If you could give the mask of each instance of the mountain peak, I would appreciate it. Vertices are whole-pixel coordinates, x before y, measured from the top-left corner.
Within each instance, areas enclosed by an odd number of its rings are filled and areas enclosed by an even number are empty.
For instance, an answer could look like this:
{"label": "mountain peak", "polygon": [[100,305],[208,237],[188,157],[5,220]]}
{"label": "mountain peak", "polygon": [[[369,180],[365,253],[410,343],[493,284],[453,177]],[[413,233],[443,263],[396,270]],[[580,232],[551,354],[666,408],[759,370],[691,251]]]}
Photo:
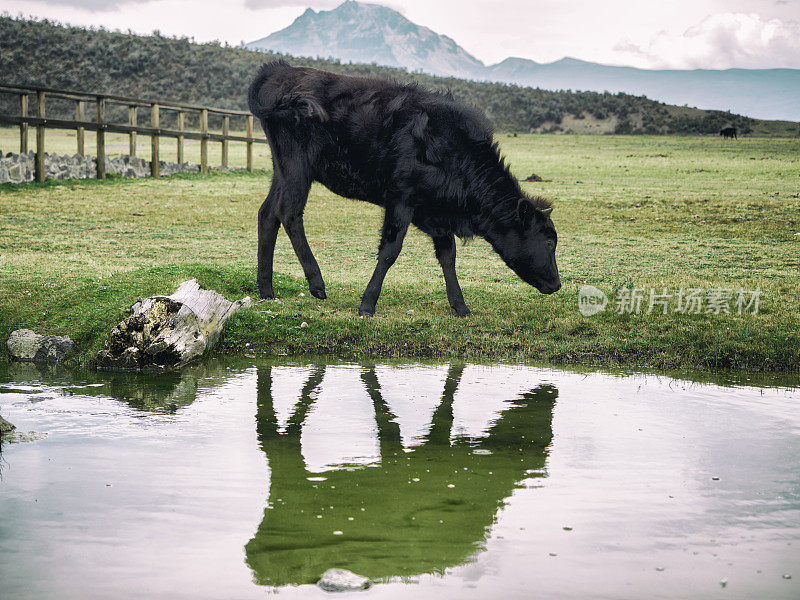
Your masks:
{"label": "mountain peak", "polygon": [[509,57],[493,66],[506,66],[510,67],[536,65],[541,64],[529,59],[518,57]]}
{"label": "mountain peak", "polygon": [[800,70],[749,70],[657,71],[597,64],[572,57],[544,63],[517,57],[508,58],[497,64],[486,66],[448,37],[412,22],[399,12],[382,5],[347,0],[333,9],[317,12],[309,8],[288,27],[247,45],[251,49],[271,50],[296,56],[332,58],[359,63],[373,63],[439,75],[501,82],[553,90],[565,89],[616,92],[643,95],[672,104],[727,110],[760,118],[800,119],[797,98],[800,94]]}
{"label": "mountain peak", "polygon": [[250,49],[269,50],[297,56],[334,57],[344,61],[371,63],[404,68],[410,71],[420,70],[439,75],[470,77],[478,76],[485,68],[483,63],[468,53],[451,39],[410,21],[402,14],[386,6],[347,0],[332,10],[315,12],[309,8],[288,27],[245,45]]}

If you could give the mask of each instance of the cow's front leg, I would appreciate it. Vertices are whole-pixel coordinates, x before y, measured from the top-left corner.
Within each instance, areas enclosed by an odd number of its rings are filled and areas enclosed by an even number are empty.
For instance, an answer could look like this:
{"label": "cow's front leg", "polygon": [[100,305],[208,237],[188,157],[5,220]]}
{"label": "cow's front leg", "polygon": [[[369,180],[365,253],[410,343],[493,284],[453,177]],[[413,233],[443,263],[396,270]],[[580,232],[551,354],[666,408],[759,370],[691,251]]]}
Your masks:
{"label": "cow's front leg", "polygon": [[462,291],[458,282],[455,269],[456,247],[453,233],[440,236],[434,236],[433,240],[436,256],[441,266],[444,276],[448,300],[450,305],[459,317],[465,317],[469,315],[470,311],[465,302],[463,296]]}
{"label": "cow's front leg", "polygon": [[402,248],[403,241],[411,221],[412,211],[408,206],[387,206],[383,224],[379,248],[377,265],[362,297],[361,304],[358,311],[360,316],[370,316],[374,315],[376,303],[380,294],[384,278],[386,274],[397,258]]}

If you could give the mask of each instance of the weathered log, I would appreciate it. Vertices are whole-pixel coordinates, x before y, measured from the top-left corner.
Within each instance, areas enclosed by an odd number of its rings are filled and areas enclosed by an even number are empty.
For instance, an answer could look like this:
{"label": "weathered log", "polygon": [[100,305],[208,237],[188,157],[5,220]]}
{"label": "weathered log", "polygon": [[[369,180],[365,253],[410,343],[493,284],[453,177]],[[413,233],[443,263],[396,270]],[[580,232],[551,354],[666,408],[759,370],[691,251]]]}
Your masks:
{"label": "weathered log", "polygon": [[113,329],[107,341],[97,357],[97,366],[101,369],[147,371],[157,371],[179,368],[203,355],[219,338],[225,321],[240,308],[253,305],[249,297],[232,303],[215,291],[201,289],[196,279],[182,283],[172,296],[153,296],[136,302],[129,310],[127,317]]}

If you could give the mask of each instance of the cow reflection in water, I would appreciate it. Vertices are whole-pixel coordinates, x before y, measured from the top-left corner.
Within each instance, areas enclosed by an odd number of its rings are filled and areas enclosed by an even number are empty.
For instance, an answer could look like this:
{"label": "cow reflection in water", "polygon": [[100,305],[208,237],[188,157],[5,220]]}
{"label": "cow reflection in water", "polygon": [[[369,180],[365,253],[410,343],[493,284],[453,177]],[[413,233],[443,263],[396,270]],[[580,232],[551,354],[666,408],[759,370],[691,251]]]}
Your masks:
{"label": "cow reflection in water", "polygon": [[384,400],[374,367],[362,370],[360,378],[374,406],[380,452],[379,466],[343,466],[324,472],[325,481],[311,481],[301,450],[301,430],[321,388],[325,367],[316,368],[309,376],[284,430],[280,430],[273,400],[272,366],[258,370],[258,437],[270,466],[270,501],[255,535],[246,545],[246,559],[259,584],[274,586],[314,583],[327,568],[344,568],[374,579],[440,572],[469,561],[481,548],[500,508],[523,479],[542,475],[552,434],[551,421],[557,390],[551,385],[541,385],[506,402],[507,409],[492,423],[486,435],[479,437],[452,436],[454,398],[464,367],[452,366],[448,371],[441,400],[435,410],[429,430],[420,443],[408,451],[403,449],[398,421]]}

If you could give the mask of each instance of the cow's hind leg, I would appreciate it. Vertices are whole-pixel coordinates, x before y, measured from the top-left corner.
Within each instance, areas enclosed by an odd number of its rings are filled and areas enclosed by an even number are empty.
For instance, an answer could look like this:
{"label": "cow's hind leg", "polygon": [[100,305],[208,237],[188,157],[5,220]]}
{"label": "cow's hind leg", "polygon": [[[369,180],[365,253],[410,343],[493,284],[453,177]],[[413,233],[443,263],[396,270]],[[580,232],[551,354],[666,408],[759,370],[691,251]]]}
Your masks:
{"label": "cow's hind leg", "polygon": [[397,258],[402,248],[403,241],[408,229],[413,212],[408,206],[390,206],[386,208],[378,254],[378,263],[362,297],[361,304],[358,311],[360,316],[370,316],[374,315],[376,304],[381,291],[383,281],[386,274]]}
{"label": "cow's hind leg", "polygon": [[317,262],[308,244],[303,225],[303,214],[311,184],[310,178],[302,176],[302,173],[287,176],[282,174],[283,170],[276,166],[270,191],[259,211],[258,220],[258,282],[260,297],[265,298],[275,298],[272,281],[274,249],[279,228],[283,224],[308,281],[311,294],[320,299],[326,299],[324,282]]}
{"label": "cow's hind leg", "polygon": [[465,317],[469,315],[470,311],[465,302],[463,296],[457,277],[455,269],[456,247],[454,236],[451,232],[450,234],[432,236],[436,256],[441,266],[444,276],[447,294],[449,303],[459,317]]}
{"label": "cow's hind leg", "polygon": [[310,180],[299,180],[289,184],[283,183],[277,205],[277,214],[288,235],[309,284],[309,290],[312,295],[321,299],[326,299],[325,285],[317,262],[309,246],[304,229],[303,214],[311,184]]}
{"label": "cow's hind leg", "polygon": [[279,186],[274,178],[267,197],[260,207],[258,215],[258,257],[257,280],[260,297],[267,299],[275,298],[273,287],[273,262],[274,252],[278,231],[280,227],[280,222],[275,212]]}

